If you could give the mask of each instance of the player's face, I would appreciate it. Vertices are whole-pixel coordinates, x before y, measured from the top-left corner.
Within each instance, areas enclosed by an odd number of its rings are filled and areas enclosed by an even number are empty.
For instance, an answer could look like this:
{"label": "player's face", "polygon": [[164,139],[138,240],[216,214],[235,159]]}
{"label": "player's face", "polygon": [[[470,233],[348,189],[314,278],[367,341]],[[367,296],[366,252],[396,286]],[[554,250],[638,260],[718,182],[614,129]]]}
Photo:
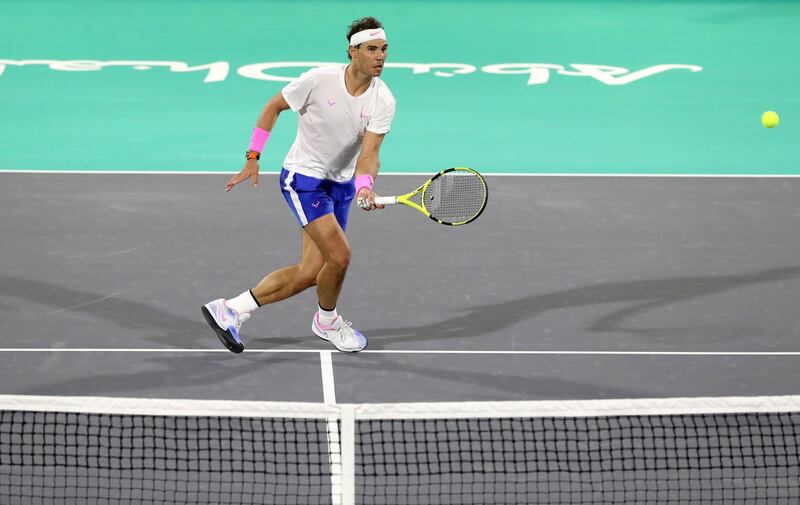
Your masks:
{"label": "player's face", "polygon": [[385,40],[371,40],[361,44],[356,53],[356,57],[359,68],[365,73],[373,77],[381,76],[387,54],[388,46]]}

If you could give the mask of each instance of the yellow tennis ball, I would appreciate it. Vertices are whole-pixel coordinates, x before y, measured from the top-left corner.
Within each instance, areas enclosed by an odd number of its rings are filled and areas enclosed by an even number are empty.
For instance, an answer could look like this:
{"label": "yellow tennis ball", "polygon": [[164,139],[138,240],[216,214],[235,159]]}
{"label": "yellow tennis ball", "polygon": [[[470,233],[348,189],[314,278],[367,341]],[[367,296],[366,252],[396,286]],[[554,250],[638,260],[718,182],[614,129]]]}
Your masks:
{"label": "yellow tennis ball", "polygon": [[764,127],[768,128],[772,128],[776,127],[779,123],[780,119],[777,113],[773,111],[765,111],[762,116],[761,121]]}

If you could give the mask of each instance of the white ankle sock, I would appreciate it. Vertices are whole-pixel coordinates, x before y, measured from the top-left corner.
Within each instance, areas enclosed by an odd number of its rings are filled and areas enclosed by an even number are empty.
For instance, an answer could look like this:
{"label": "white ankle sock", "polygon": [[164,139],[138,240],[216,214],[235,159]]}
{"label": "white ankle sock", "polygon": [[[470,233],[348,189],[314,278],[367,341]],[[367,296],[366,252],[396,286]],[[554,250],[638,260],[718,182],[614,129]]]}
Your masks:
{"label": "white ankle sock", "polygon": [[319,319],[320,323],[325,324],[323,325],[329,326],[336,320],[338,316],[337,312],[335,307],[332,311],[327,311],[320,307],[319,308]]}
{"label": "white ankle sock", "polygon": [[226,305],[238,313],[250,313],[259,307],[251,292],[248,290],[236,297],[225,302]]}

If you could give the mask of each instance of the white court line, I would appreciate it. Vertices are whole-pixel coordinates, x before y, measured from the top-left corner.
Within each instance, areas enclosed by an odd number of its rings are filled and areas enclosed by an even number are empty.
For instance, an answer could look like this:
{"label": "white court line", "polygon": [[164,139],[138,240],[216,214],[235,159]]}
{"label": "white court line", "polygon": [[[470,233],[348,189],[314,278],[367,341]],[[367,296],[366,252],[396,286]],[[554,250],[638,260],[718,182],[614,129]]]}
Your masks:
{"label": "white court line", "polygon": [[[800,178],[800,174],[697,174],[675,173],[549,173],[488,173],[480,172],[485,177],[582,177],[587,178],[591,177],[604,178],[759,178]],[[0,169],[0,173],[27,174],[59,174],[82,175],[219,175],[229,176],[238,172],[218,171],[135,171],[131,170],[109,171],[96,171],[64,170],[60,171],[48,170]],[[439,171],[433,169],[425,172],[381,172],[380,176],[423,176],[428,177]],[[260,175],[278,175],[280,171],[261,171]]]}
{"label": "white court line", "polygon": [[[355,354],[423,354],[478,355],[561,355],[624,356],[772,356],[800,356],[800,351],[648,351],[613,351],[591,350],[524,350],[514,351],[492,350],[365,350]],[[92,352],[115,353],[230,353],[226,349],[147,348],[0,348],[0,353],[69,353]],[[315,349],[257,349],[247,348],[246,354],[261,353],[272,353],[276,354],[287,353],[319,353],[323,359],[322,355],[327,352],[329,358],[332,352]]]}
{"label": "white court line", "polygon": [[[342,486],[345,480],[342,477],[343,468],[342,465],[342,439],[340,435],[338,421],[335,419],[329,419],[327,423],[327,435],[329,462],[331,470],[331,491],[332,503],[335,505],[341,505],[342,501]],[[319,351],[323,391],[323,400],[326,405],[332,406],[336,406],[335,387],[331,351],[326,350],[324,351]]]}
{"label": "white court line", "polygon": [[326,405],[336,405],[335,387],[333,371],[331,351],[319,351],[321,368],[323,392],[323,400]]}

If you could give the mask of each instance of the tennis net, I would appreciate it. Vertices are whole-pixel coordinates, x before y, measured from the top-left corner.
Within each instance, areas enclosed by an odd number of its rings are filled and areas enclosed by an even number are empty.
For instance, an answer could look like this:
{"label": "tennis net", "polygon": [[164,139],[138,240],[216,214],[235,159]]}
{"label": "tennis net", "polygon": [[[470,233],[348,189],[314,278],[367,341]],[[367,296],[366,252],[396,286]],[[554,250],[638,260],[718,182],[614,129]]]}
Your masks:
{"label": "tennis net", "polygon": [[697,398],[520,402],[478,402],[334,405],[291,403],[60,397],[0,396],[0,504],[106,503],[367,504],[377,504],[660,503],[793,504],[800,502],[800,396]]}

